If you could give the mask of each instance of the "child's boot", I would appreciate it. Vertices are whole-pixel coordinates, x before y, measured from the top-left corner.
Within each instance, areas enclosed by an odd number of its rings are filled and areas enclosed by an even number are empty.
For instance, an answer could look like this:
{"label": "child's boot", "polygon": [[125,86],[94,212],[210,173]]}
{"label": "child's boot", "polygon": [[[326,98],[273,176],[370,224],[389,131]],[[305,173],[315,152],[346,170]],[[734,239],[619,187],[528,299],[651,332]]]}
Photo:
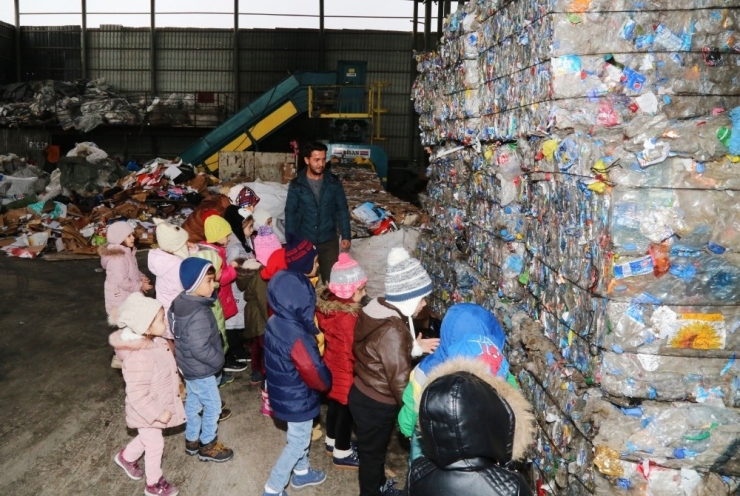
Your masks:
{"label": "child's boot", "polygon": [[198,454],[200,445],[199,441],[197,439],[194,441],[188,441],[186,438],[185,449],[186,453],[190,456],[194,456]]}
{"label": "child's boot", "polygon": [[133,480],[141,480],[144,475],[142,469],[138,465],[138,461],[129,462],[124,459],[123,456],[124,449],[123,449],[114,456],[114,461],[117,465],[123,469],[127,476]]}
{"label": "child's boot", "polygon": [[225,462],[233,458],[233,450],[226,447],[216,438],[214,440],[206,445],[201,444],[198,450],[198,456],[201,461]]}
{"label": "child's boot", "polygon": [[144,494],[147,496],[175,496],[179,493],[179,489],[175,486],[167,482],[164,477],[160,477],[159,481],[153,485],[146,485]]}

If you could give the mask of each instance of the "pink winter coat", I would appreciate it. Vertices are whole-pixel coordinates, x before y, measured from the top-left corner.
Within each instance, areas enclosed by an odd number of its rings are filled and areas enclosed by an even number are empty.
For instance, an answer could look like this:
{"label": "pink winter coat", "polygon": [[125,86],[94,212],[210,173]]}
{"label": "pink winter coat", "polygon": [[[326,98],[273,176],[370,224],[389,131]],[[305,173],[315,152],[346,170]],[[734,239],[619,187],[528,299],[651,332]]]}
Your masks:
{"label": "pink winter coat", "polygon": [[[180,394],[176,361],[165,340],[161,338],[147,339],[145,338],[133,341],[122,341],[120,329],[110,335],[109,342],[122,364],[122,371],[126,386],[125,412],[127,425],[131,428],[166,428],[178,426],[186,422],[186,416]],[[170,411],[173,415],[166,425],[157,420],[164,410]]]}
{"label": "pink winter coat", "polygon": [[127,248],[122,245],[109,245],[101,246],[98,252],[101,257],[101,265],[106,271],[106,278],[104,286],[105,305],[108,316],[121,305],[131,293],[141,291],[143,274],[138,270],[138,265],[135,256],[136,250]]}
{"label": "pink winter coat", "polygon": [[207,249],[212,249],[218,252],[222,262],[222,271],[220,280],[218,281],[220,285],[218,292],[218,298],[222,305],[225,319],[227,320],[234,316],[238,313],[238,306],[233,294],[232,283],[236,280],[237,276],[236,269],[227,263],[226,256],[226,251],[225,247],[219,245],[206,243],[199,244]]}
{"label": "pink winter coat", "polygon": [[[182,262],[182,258],[159,249],[155,249],[148,252],[148,268],[156,277],[155,284],[156,298],[163,306],[166,314],[171,305],[173,300],[184,290],[179,277],[179,269]],[[167,329],[167,333],[163,336],[167,339],[174,339],[169,330],[169,325],[166,319]]]}

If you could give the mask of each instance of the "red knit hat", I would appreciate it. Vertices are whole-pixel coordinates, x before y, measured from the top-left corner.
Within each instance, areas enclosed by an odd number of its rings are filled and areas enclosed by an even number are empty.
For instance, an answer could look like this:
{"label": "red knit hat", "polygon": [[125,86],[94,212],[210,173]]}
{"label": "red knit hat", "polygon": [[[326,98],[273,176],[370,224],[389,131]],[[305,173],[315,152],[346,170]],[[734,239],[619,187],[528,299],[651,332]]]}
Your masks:
{"label": "red knit hat", "polygon": [[310,242],[292,233],[286,233],[286,238],[285,259],[288,269],[305,274],[312,273],[314,261],[318,253],[314,245]]}

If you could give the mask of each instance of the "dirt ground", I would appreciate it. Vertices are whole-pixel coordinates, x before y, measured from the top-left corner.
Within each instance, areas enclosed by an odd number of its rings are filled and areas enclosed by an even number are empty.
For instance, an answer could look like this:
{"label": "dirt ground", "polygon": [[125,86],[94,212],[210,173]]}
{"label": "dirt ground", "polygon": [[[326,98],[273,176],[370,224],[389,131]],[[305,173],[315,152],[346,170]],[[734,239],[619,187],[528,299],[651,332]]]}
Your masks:
{"label": "dirt ground", "polygon": [[[0,454],[0,493],[7,495],[139,495],[143,493],[144,481],[131,481],[112,461],[114,454],[136,434],[126,428],[124,416],[124,384],[120,371],[109,368],[112,349],[108,346],[108,336],[112,329],[107,325],[103,300],[104,275],[97,260],[55,262],[2,258],[0,262]],[[236,380],[219,391],[234,415],[219,427],[219,438],[236,452],[234,459],[224,464],[206,463],[185,455],[183,429],[167,433],[163,465],[165,477],[180,488],[183,495],[261,495],[268,473],[285,444],[285,432],[272,420],[260,415],[260,390],[250,385],[247,371],[236,375]],[[324,451],[323,440],[312,444],[310,458],[312,466],[327,471],[328,479],[322,486],[301,491],[301,495],[358,495],[357,472],[333,469]],[[387,461],[401,485],[406,473],[407,450],[394,438]],[[145,253],[139,255],[139,268],[146,268]]]}

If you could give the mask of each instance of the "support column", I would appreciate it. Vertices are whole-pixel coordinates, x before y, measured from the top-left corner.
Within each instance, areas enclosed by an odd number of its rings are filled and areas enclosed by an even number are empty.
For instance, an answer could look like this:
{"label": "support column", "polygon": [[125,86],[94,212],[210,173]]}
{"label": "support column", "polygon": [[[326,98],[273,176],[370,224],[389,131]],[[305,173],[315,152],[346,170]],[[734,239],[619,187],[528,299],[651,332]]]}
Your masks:
{"label": "support column", "polygon": [[238,112],[241,108],[240,97],[240,77],[239,32],[239,0],[234,0],[234,23],[233,46],[233,86],[235,107],[234,112]]}
{"label": "support column", "polygon": [[444,13],[445,19],[451,12],[451,6],[452,0],[444,0]]}
{"label": "support column", "polygon": [[325,7],[324,0],[319,0],[319,18],[320,22],[319,29],[319,70],[321,71],[325,70],[326,66],[325,55]]}
{"label": "support column", "polygon": [[[418,128],[416,124],[416,114],[413,100],[410,99],[408,107],[409,122],[408,133],[408,159],[411,163],[416,160],[416,150],[418,147]],[[416,51],[418,42],[419,0],[413,0],[414,4],[413,9],[412,41],[411,46],[412,51]],[[410,83],[414,81],[416,77],[416,62],[412,57],[410,67]]]}
{"label": "support column", "polygon": [[150,91],[153,98],[157,93],[156,61],[156,25],[155,21],[156,15],[156,0],[150,0]]}
{"label": "support column", "polygon": [[424,32],[424,51],[430,51],[431,31],[432,5],[432,0],[425,0],[425,9]]}
{"label": "support column", "polygon": [[[437,33],[436,40],[438,40],[442,37],[443,30],[444,8],[445,0],[438,0],[437,5]],[[435,42],[433,48],[436,47],[436,42]]]}
{"label": "support column", "polygon": [[81,0],[81,17],[82,15],[81,24],[81,79],[89,79],[88,70],[88,58],[87,35],[87,0]]}
{"label": "support column", "polygon": [[15,18],[15,46],[16,82],[22,82],[21,56],[21,36],[20,13],[20,0],[14,0]]}

